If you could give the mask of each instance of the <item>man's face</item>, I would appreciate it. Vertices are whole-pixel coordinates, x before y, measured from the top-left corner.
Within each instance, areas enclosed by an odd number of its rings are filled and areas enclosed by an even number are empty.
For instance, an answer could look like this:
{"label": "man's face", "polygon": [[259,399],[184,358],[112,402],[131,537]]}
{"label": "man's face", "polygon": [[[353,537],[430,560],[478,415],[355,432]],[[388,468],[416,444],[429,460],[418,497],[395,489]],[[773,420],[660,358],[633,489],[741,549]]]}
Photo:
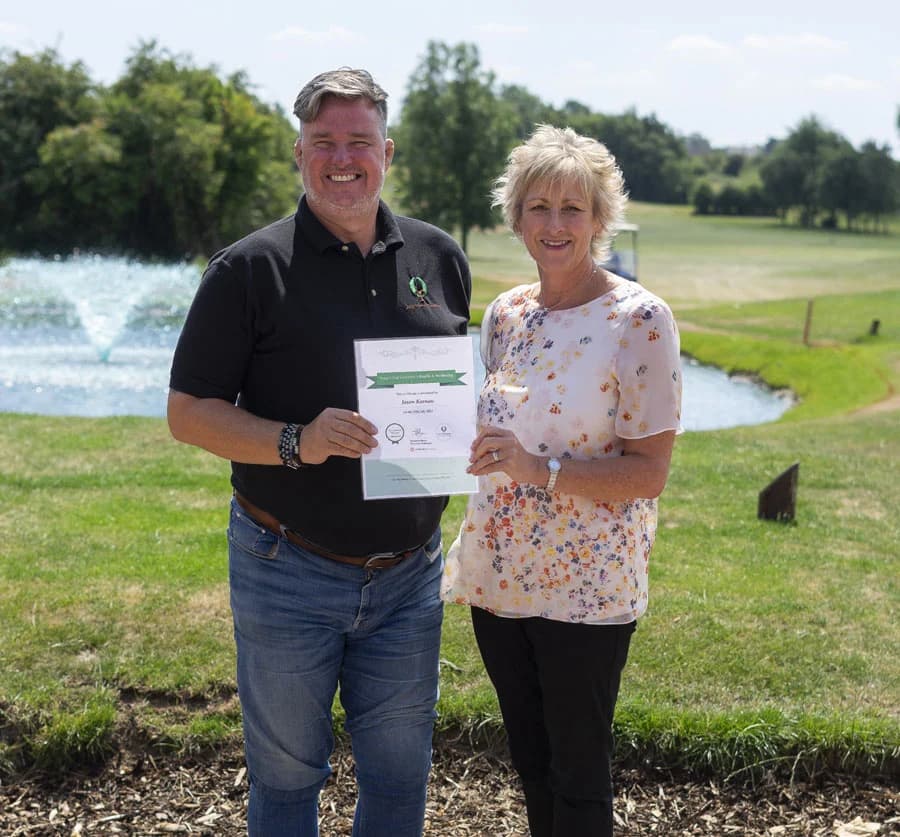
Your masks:
{"label": "man's face", "polygon": [[315,120],[302,125],[302,135],[295,144],[295,157],[301,173],[308,202],[311,208],[326,224],[330,221],[339,226],[345,222],[370,216],[374,220],[385,175],[393,155],[393,141],[382,137],[380,116],[375,105],[363,98],[350,100],[328,97],[324,101]]}

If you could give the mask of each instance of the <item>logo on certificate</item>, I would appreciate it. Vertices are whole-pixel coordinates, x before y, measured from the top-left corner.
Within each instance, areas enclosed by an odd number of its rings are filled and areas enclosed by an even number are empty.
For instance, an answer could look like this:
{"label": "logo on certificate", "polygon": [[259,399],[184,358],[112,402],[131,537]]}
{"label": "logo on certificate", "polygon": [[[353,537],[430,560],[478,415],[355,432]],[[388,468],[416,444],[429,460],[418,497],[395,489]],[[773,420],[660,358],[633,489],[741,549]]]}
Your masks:
{"label": "logo on certificate", "polygon": [[385,437],[394,444],[398,444],[404,438],[405,432],[403,426],[395,422],[388,425],[385,430]]}

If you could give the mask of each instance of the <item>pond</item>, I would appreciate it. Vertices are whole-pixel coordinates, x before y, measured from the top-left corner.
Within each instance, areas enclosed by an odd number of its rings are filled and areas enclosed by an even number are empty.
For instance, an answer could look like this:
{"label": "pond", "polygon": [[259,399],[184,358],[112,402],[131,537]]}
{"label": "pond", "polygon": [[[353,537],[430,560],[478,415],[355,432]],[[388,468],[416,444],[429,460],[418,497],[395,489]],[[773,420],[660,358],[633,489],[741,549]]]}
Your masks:
{"label": "pond", "polygon": [[[81,256],[65,259],[12,259],[0,266],[0,412],[85,416],[134,415],[164,417],[170,361],[186,311],[201,275],[196,265],[155,265],[97,256]],[[748,379],[730,377],[717,368],[699,365],[685,358],[683,362],[684,383],[683,422],[687,430],[705,430],[774,421],[792,405],[791,398]]]}

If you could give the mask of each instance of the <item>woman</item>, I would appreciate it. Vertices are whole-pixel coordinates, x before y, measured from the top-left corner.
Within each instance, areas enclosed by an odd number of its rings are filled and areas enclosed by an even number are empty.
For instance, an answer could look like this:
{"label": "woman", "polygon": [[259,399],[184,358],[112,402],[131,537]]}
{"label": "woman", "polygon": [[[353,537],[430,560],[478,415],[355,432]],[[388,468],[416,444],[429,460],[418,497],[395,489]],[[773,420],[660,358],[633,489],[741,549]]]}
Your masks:
{"label": "woman", "polygon": [[445,600],[470,605],[477,642],[500,703],[513,763],[523,783],[532,837],[594,837],[612,834],[612,719],[622,671],[637,619],[646,611],[648,558],[656,530],[656,499],[666,484],[675,434],[680,432],[681,380],[678,331],[667,304],[646,290],[599,267],[626,204],[622,174],[605,146],[570,130],[541,125],[527,142],[513,150],[494,191],[494,201],[537,265],[538,282],[504,292],[487,308],[482,327],[482,352],[487,373],[478,406],[479,430],[471,450],[469,471],[479,476],[479,493],[470,499],[460,535],[449,551],[442,592]]}

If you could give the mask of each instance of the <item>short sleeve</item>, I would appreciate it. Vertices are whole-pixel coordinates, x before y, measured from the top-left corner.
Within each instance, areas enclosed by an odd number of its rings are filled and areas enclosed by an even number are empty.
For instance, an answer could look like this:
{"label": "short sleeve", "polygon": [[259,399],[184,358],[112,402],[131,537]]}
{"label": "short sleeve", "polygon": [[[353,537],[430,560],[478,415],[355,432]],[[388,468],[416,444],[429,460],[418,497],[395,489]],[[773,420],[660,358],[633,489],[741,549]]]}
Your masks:
{"label": "short sleeve", "polygon": [[493,336],[495,324],[493,315],[496,299],[486,307],[483,317],[480,332],[480,339],[479,346],[481,359],[486,370],[491,371],[495,371],[495,363],[492,357],[492,347],[495,343]]}
{"label": "short sleeve", "polygon": [[681,422],[682,376],[680,357],[680,339],[676,323],[669,307],[662,300],[647,294],[629,314],[624,333],[620,336],[620,346],[616,362],[616,373],[619,385],[619,399],[615,421],[616,434],[621,438],[641,438],[672,430],[683,432]]}
{"label": "short sleeve", "polygon": [[212,261],[205,271],[187,316],[174,353],[170,377],[170,388],[201,398],[219,398],[234,403],[241,388],[252,346],[252,336],[249,324],[247,290],[245,280],[232,265],[220,258]]}

